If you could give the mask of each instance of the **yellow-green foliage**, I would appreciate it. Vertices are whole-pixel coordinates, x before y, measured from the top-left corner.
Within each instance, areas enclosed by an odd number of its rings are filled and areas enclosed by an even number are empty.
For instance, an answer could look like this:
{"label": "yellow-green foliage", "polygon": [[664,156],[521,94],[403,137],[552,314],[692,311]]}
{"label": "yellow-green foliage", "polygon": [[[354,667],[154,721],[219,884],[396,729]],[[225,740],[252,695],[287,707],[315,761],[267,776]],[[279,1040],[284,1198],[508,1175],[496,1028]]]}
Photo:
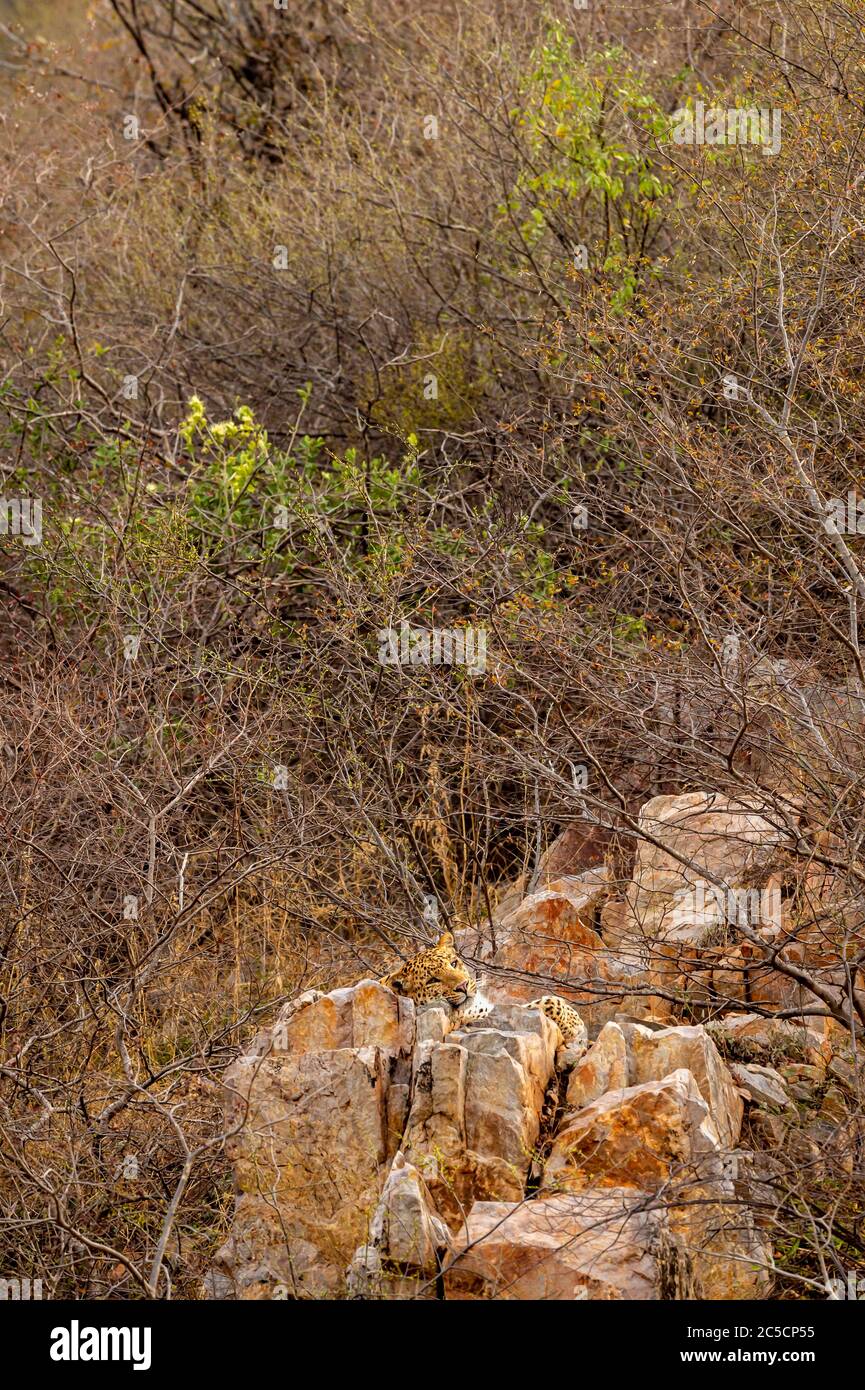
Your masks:
{"label": "yellow-green foliage", "polygon": [[[418,431],[438,430],[458,432],[470,427],[475,417],[475,408],[489,386],[490,375],[469,335],[458,329],[447,329],[440,332],[418,329],[408,360],[390,367],[381,376],[381,397],[375,402],[374,418],[401,438]],[[363,387],[370,399],[376,398],[375,380],[368,376]]]}

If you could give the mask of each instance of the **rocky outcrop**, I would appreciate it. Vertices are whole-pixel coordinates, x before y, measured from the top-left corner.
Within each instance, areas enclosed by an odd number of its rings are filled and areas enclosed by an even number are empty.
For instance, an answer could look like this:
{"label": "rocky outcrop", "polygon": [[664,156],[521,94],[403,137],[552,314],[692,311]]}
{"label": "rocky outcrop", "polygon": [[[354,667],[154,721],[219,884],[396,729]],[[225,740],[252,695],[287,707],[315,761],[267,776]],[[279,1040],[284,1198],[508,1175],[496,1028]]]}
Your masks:
{"label": "rocky outcrop", "polygon": [[[498,1004],[481,1023],[453,1029],[454,1015],[443,1007],[420,1010],[370,980],[327,996],[305,995],[226,1074],[226,1112],[238,1191],[233,1229],[216,1262],[221,1293],[239,1297],[484,1298],[635,1298],[755,1296],[759,1282],[744,1276],[746,1258],[765,1266],[766,1256],[732,1191],[730,1147],[737,1138],[743,1104],[717,1051],[702,1027],[651,1030],[631,1021],[609,1022],[585,1057],[567,1058],[570,1075],[555,1070],[557,1031],[545,1015],[515,1004]],[[731,1234],[726,1206],[741,1218]]]}
{"label": "rocky outcrop", "polygon": [[650,1191],[673,1179],[681,1183],[718,1175],[720,1140],[708,1108],[690,1072],[681,1068],[665,1078],[605,1093],[589,1105],[566,1116],[557,1133],[545,1174],[544,1187],[551,1190],[583,1191],[590,1185],[629,1187]]}
{"label": "rocky outcrop", "polygon": [[[212,1296],[419,1299],[729,1299],[766,1297],[772,1251],[747,1206],[750,1176],[759,1167],[740,1151],[743,1111],[750,1106],[752,1136],[763,1126],[782,1143],[798,1085],[781,1057],[822,1082],[833,1059],[828,1033],[805,1023],[730,1012],[705,1025],[675,1023],[669,1001],[656,996],[685,965],[663,974],[644,949],[648,941],[668,964],[687,942],[690,1000],[701,1000],[699,973],[728,971],[740,981],[748,964],[740,942],[705,943],[719,905],[691,893],[703,873],[734,887],[768,871],[780,836],[760,810],[697,793],[651,800],[641,814],[633,882],[623,900],[601,867],[542,879],[539,888],[501,914],[493,943],[464,931],[457,947],[482,965],[492,1011],[470,1022],[444,1005],[420,1008],[370,979],[326,995],[310,992],[293,1002],[229,1069],[225,1077],[227,1144],[237,1186],[234,1221],[209,1283]],[[591,1045],[563,1046],[556,1026],[526,1001],[554,992],[574,1003],[588,1026]]]}
{"label": "rocky outcrop", "polygon": [[428,1040],[419,1044],[415,1058],[413,1099],[405,1132],[404,1150],[422,1172],[441,1209],[455,1226],[474,1200],[519,1200],[524,1194],[527,1176],[538,1143],[545,1095],[553,1076],[557,1037],[555,1028],[543,1014],[513,1005],[500,1005],[479,1025],[451,1033],[441,1041]]}
{"label": "rocky outcrop", "polygon": [[595,1043],[573,1070],[568,1083],[567,1100],[569,1108],[581,1109],[605,1094],[668,1076],[681,1069],[690,1073],[710,1111],[721,1143],[727,1148],[737,1144],[741,1128],[743,1104],[729,1071],[704,1027],[682,1026],[654,1030],[631,1022],[611,1022],[604,1027]]}
{"label": "rocky outcrop", "polygon": [[690,1072],[709,1111],[723,1148],[732,1148],[737,1144],[741,1130],[743,1107],[732,1078],[715,1045],[702,1026],[682,1026],[652,1031],[635,1024],[623,1024],[628,1043],[629,1077],[633,1085],[670,1075],[682,1069]]}
{"label": "rocky outcrop", "polygon": [[397,1150],[408,1112],[415,1006],[371,980],[357,986],[324,996],[309,993],[289,1007],[273,1028],[257,1035],[249,1051],[231,1066],[225,1076],[226,1151],[234,1166],[237,1200],[232,1233],[215,1263],[238,1297],[268,1297],[279,1286],[294,1296],[323,1296],[341,1291],[346,1267],[368,1231],[390,1159]]}
{"label": "rocky outcrop", "polygon": [[609,1186],[635,1190],[646,1195],[661,1194],[671,1228],[691,1257],[695,1287],[700,1297],[724,1299],[765,1297],[772,1252],[735,1189],[736,1157],[721,1143],[714,1111],[705,1100],[691,1071],[681,1068],[664,1077],[605,1094],[583,1109],[566,1116],[557,1134],[544,1177],[544,1191],[585,1192]]}

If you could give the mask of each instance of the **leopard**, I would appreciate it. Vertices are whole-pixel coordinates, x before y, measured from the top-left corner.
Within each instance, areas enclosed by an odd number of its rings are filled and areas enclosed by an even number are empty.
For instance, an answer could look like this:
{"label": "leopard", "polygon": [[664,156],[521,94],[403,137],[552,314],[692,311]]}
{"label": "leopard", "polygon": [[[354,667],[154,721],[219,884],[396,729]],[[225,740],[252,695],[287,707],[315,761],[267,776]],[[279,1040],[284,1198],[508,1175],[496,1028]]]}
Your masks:
{"label": "leopard", "polygon": [[456,952],[453,934],[446,930],[441,935],[435,945],[427,948],[395,970],[381,977],[380,983],[401,995],[411,998],[416,1005],[445,1001],[457,1015],[472,1021],[489,1013],[492,1007],[478,992],[478,982],[469,968]]}
{"label": "leopard", "polygon": [[537,1009],[551,1019],[558,1029],[564,1045],[586,1048],[588,1044],[588,1036],[585,1023],[575,1008],[559,996],[546,995],[523,1005],[528,1009]]}

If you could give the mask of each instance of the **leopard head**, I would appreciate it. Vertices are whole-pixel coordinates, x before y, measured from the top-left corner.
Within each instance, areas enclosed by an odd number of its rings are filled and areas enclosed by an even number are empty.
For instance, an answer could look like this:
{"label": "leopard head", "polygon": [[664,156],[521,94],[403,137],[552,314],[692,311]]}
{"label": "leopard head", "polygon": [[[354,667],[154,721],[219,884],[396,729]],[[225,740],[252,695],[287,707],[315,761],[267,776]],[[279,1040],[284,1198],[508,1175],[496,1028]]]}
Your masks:
{"label": "leopard head", "polygon": [[394,971],[382,977],[380,982],[399,994],[412,998],[417,1004],[443,999],[455,1009],[477,993],[477,982],[469,968],[456,953],[453,934],[447,930],[440,937],[435,946],[426,949]]}

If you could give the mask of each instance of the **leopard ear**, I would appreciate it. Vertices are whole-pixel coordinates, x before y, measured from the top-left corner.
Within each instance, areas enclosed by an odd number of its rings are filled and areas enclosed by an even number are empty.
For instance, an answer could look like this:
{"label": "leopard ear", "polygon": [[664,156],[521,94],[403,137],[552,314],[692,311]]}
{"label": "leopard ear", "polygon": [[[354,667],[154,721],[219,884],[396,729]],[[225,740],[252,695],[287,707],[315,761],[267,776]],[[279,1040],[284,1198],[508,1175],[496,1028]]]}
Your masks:
{"label": "leopard ear", "polygon": [[437,947],[451,949],[454,945],[454,938],[453,933],[449,931],[445,931],[440,937],[437,943]]}

